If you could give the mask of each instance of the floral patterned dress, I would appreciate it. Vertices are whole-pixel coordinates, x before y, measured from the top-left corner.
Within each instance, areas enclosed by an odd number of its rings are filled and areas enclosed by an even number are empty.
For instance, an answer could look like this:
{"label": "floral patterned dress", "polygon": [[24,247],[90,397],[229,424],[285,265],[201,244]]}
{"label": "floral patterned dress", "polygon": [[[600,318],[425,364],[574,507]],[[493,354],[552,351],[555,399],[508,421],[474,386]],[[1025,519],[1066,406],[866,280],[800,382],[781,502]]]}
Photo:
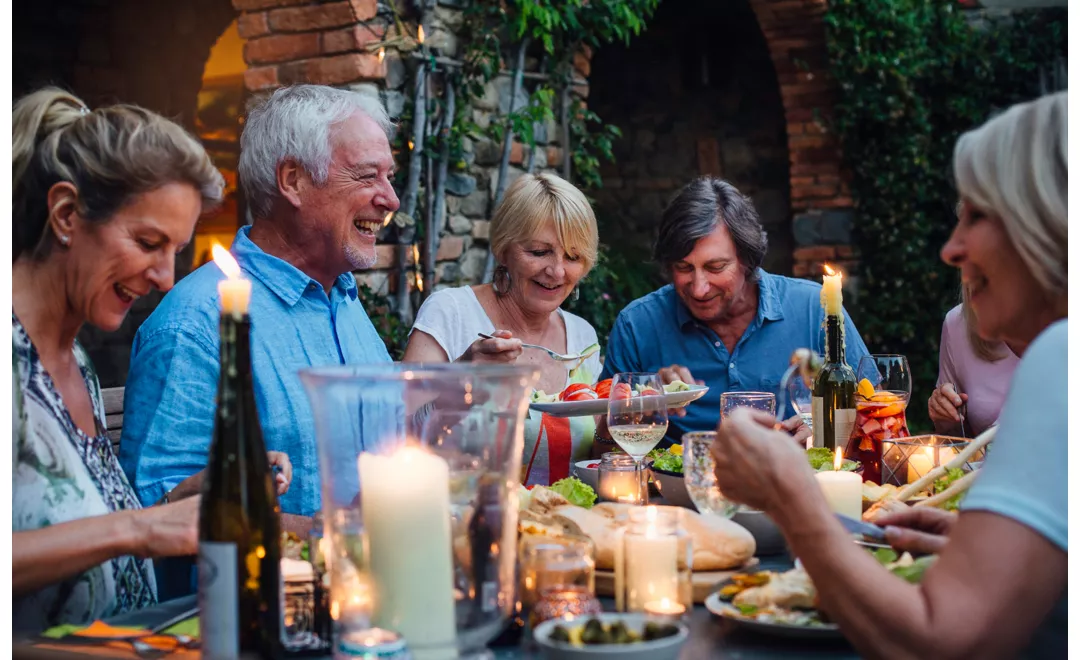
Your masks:
{"label": "floral patterned dress", "polygon": [[[13,532],[24,531],[141,506],[119,464],[106,433],[104,409],[98,379],[85,350],[76,342],[73,349],[95,410],[97,433],[91,438],[75,424],[26,331],[13,313]],[[35,633],[61,623],[84,623],[151,605],[158,601],[151,560],[122,555],[36,592],[13,600],[13,630],[22,633]],[[82,541],[72,537],[72,545]]]}

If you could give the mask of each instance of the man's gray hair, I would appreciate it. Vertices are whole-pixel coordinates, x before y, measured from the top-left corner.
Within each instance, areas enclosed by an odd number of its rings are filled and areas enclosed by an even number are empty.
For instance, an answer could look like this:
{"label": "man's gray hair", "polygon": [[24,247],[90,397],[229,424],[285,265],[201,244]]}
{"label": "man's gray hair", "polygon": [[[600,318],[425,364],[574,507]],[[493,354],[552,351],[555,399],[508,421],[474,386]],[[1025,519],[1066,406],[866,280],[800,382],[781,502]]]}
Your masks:
{"label": "man's gray hair", "polygon": [[716,177],[700,177],[685,186],[663,212],[654,249],[654,257],[665,270],[686,257],[693,250],[697,240],[711,235],[722,221],[735,244],[738,260],[745,269],[748,280],[753,281],[757,278],[756,272],[764,260],[768,245],[767,236],[752,202],[729,183]]}
{"label": "man's gray hair", "polygon": [[249,110],[241,139],[241,151],[239,161],[239,178],[246,195],[252,217],[256,219],[266,217],[279,194],[276,177],[277,166],[286,160],[292,160],[301,165],[317,185],[326,184],[331,157],[332,126],[359,111],[375,121],[391,140],[394,127],[377,96],[319,85],[302,84],[278,89],[264,101],[254,104]]}

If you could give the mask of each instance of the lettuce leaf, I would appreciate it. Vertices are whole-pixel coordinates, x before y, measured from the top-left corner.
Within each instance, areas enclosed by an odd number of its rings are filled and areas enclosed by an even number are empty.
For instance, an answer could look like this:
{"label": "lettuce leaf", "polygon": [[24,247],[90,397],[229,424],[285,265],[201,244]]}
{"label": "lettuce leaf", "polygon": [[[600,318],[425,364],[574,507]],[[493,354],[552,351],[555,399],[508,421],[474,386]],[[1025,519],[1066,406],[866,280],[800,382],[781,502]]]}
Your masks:
{"label": "lettuce leaf", "polygon": [[[963,470],[956,468],[951,468],[947,470],[946,476],[935,481],[934,486],[934,493],[940,493],[944,491],[954,482],[964,476]],[[942,507],[944,510],[957,510],[960,501],[965,493],[961,493],[946,501]]]}
{"label": "lettuce leaf", "polygon": [[549,487],[549,489],[565,497],[570,503],[587,509],[592,507],[597,498],[596,492],[587,484],[574,477],[567,477],[556,482]]}
{"label": "lettuce leaf", "polygon": [[669,451],[665,450],[653,461],[652,467],[656,469],[668,472],[683,473],[683,457],[678,455],[673,454]]}

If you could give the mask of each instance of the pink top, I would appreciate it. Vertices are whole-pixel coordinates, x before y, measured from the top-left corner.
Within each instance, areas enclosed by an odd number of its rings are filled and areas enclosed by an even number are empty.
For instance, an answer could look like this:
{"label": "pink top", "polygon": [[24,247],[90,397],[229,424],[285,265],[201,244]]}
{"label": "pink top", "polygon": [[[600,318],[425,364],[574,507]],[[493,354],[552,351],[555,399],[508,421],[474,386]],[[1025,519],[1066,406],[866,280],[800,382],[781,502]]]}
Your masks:
{"label": "pink top", "polygon": [[1007,346],[1002,345],[1001,354],[1005,356],[995,362],[987,362],[976,355],[969,340],[960,304],[948,312],[942,328],[940,351],[938,385],[951,382],[957,391],[968,395],[967,408],[967,419],[971,432],[977,435],[996,422],[1007,394],[1012,375],[1020,360]]}

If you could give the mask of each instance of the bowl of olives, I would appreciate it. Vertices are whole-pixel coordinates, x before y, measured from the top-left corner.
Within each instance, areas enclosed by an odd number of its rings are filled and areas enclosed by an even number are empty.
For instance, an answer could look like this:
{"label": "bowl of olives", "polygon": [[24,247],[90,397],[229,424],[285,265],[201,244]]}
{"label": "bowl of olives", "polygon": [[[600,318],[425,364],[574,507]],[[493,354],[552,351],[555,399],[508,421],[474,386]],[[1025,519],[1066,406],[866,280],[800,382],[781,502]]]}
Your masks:
{"label": "bowl of olives", "polygon": [[552,660],[590,660],[598,656],[615,656],[627,660],[675,660],[689,633],[688,627],[682,622],[657,617],[642,613],[604,613],[599,615],[585,616],[569,619],[553,619],[542,623],[535,629],[533,635],[542,652],[542,657]]}

